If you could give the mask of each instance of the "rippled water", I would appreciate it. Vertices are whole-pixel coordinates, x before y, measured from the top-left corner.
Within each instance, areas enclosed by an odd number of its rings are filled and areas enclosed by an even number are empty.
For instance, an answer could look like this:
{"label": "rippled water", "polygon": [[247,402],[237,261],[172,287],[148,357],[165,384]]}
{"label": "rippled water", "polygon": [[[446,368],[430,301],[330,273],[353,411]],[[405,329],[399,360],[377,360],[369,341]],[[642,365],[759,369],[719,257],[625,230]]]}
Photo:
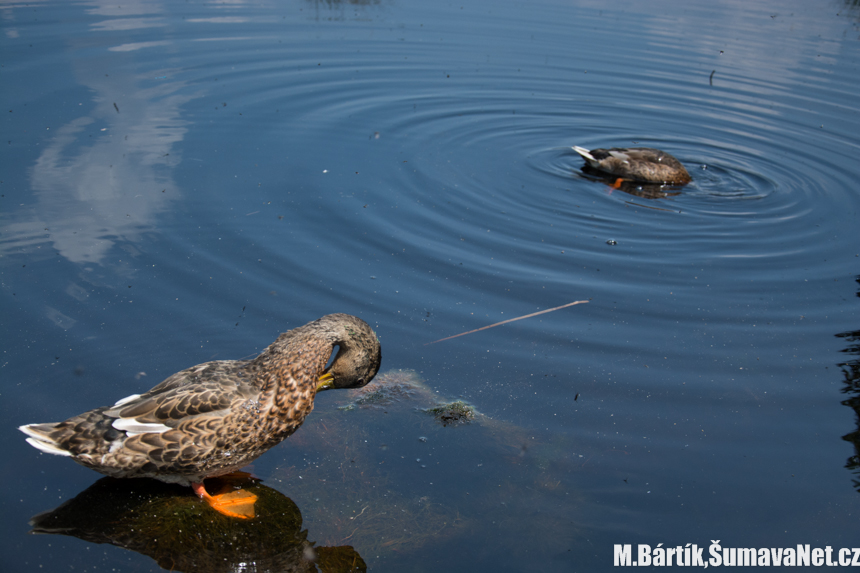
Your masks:
{"label": "rippled water", "polygon": [[[2,2],[3,152],[0,279],[4,306],[2,410],[7,423],[4,555],[12,570],[159,570],[156,557],[69,537],[27,536],[29,518],[78,495],[100,476],[67,460],[38,454],[14,428],[23,423],[58,420],[148,388],[175,371],[203,361],[251,356],[283,332],[329,312],[350,312],[372,323],[383,343],[383,370],[412,370],[440,400],[466,399],[483,417],[468,426],[443,427],[419,411],[430,399],[420,393],[388,412],[339,409],[354,397],[324,393],[302,431],[254,463],[254,475],[296,505],[310,540],[327,547],[351,545],[372,570],[598,570],[611,568],[615,543],[745,547],[856,546],[858,471],[858,214],[860,7],[855,3],[562,2],[437,4],[405,1],[291,2]],[[656,146],[680,158],[695,179],[685,188],[612,187],[587,174],[572,147]],[[590,302],[434,344],[430,342],[576,300]]]}

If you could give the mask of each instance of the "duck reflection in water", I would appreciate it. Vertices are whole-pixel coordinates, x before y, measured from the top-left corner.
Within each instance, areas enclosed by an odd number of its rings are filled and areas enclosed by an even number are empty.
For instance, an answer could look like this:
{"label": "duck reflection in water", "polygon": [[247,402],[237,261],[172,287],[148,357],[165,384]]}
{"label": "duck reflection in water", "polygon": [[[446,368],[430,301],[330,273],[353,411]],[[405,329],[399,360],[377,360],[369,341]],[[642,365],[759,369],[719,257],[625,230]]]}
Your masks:
{"label": "duck reflection in water", "polygon": [[237,473],[225,478],[213,478],[210,485],[225,490],[240,488],[257,496],[256,518],[247,520],[238,520],[210,511],[183,487],[143,478],[129,479],[102,478],[80,494],[53,510],[33,517],[30,522],[33,534],[59,534],[71,536],[93,543],[107,543],[149,556],[162,568],[173,571],[211,573],[240,571],[249,572],[280,571],[325,572],[366,572],[366,563],[352,547],[316,547],[307,539],[308,531],[302,529],[302,513],[291,499],[245,474]]}

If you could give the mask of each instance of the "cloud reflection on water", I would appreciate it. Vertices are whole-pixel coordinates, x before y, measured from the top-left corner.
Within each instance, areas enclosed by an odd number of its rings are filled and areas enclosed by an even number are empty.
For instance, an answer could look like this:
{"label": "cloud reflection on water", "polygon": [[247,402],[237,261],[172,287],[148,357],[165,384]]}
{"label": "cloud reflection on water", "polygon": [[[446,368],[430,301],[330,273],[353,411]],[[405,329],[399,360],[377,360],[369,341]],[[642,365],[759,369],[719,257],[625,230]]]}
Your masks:
{"label": "cloud reflection on water", "polygon": [[[87,51],[90,39],[76,38],[70,42],[66,54],[77,82],[89,90],[91,100],[80,104],[81,109],[91,109],[57,128],[48,127],[50,135],[41,153],[29,171],[30,183],[37,201],[30,209],[19,211],[15,220],[8,223],[2,251],[7,253],[30,248],[47,240],[61,256],[74,263],[102,263],[113,245],[119,241],[136,241],[155,226],[157,218],[180,193],[173,179],[173,168],[182,160],[177,146],[187,133],[187,122],[181,118],[181,106],[197,96],[184,93],[185,82],[167,79],[160,81],[154,79],[174,76],[166,71],[140,70],[133,57],[124,53],[151,46],[163,46],[171,42],[164,40],[135,44],[123,44],[109,49],[111,55]],[[94,32],[124,30],[152,24],[151,20],[119,18],[112,22],[102,21],[90,26]],[[131,8],[131,13],[152,12],[157,6],[148,3],[139,9]],[[101,14],[109,11],[100,6],[94,11]]]}

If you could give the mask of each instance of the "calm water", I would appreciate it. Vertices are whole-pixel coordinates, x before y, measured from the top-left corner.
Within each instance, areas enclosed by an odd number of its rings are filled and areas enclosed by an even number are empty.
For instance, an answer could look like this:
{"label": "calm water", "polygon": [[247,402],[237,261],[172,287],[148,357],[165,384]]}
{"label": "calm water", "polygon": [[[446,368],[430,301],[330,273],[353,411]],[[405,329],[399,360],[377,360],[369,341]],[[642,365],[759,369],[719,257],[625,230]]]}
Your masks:
{"label": "calm water", "polygon": [[[12,2],[0,1],[2,100],[0,279],[3,309],[1,406],[4,428],[2,568],[9,571],[160,571],[156,558],[93,538],[28,535],[30,518],[78,496],[101,477],[63,458],[38,454],[15,429],[19,424],[59,420],[145,389],[193,363],[253,355],[284,331],[331,312],[352,312],[371,323],[383,341],[383,372],[424,381],[429,391],[387,408],[340,409],[356,396],[333,392],[319,396],[315,412],[298,434],[257,461],[252,469],[272,496],[294,505],[307,539],[322,547],[349,546],[375,571],[594,571],[611,569],[615,543],[740,547],[857,546],[860,488],[860,298],[860,184],[860,5],[856,2],[476,2],[445,4],[412,1]],[[616,190],[584,176],[571,145],[661,147],[688,165],[695,182],[656,197]],[[469,401],[485,416],[469,425],[443,427],[418,410],[434,399]],[[585,298],[587,303],[431,345],[437,339]],[[212,531],[213,543],[231,560],[231,541]],[[239,571],[266,561],[244,556]]]}

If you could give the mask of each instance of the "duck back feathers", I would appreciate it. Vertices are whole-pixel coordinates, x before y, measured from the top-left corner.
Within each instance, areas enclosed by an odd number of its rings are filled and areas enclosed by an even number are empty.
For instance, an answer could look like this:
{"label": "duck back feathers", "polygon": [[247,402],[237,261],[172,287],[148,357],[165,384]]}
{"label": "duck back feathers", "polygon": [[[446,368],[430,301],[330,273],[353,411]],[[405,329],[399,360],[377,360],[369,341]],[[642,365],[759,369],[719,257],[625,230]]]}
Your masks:
{"label": "duck back feathers", "polygon": [[658,149],[640,147],[630,148],[600,148],[589,150],[577,146],[572,147],[586,162],[592,168],[627,180],[676,185],[684,185],[693,180],[680,161],[671,155]]}

